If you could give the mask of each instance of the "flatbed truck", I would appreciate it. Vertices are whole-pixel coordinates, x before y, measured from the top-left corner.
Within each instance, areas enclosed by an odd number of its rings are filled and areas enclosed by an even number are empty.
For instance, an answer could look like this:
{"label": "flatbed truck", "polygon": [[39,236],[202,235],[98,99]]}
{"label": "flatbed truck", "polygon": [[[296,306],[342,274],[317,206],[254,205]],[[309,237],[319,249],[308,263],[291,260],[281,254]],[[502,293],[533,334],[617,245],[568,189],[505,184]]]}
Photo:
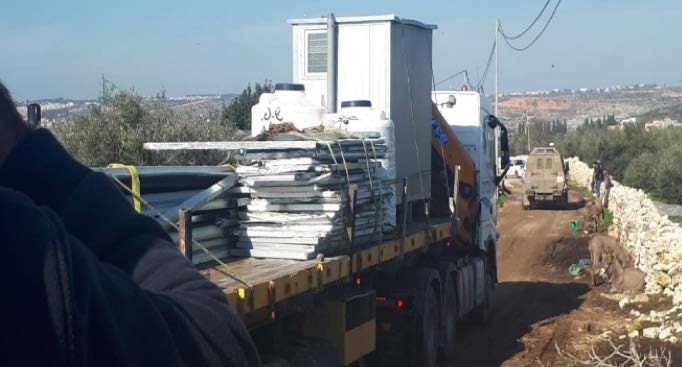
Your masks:
{"label": "flatbed truck", "polygon": [[[431,94],[432,72],[430,68],[432,26],[390,15],[367,17],[334,18],[330,17],[289,21],[294,27],[294,82],[303,86],[292,89],[321,93],[322,100],[332,104],[329,113],[336,113],[337,97],[357,96],[367,100],[361,102],[387,110],[395,123],[396,161],[401,165],[416,159],[416,170],[402,176],[403,166],[398,165],[395,179],[396,207],[396,228],[392,233],[375,242],[341,254],[307,261],[251,258],[229,259],[200,269],[207,278],[223,289],[230,303],[249,328],[266,366],[317,366],[362,365],[368,362],[391,365],[435,366],[440,361],[456,362],[457,322],[467,317],[483,323],[491,307],[497,282],[496,251],[498,235],[495,229],[497,186],[502,178],[496,174],[509,163],[505,128],[482,104],[484,97],[474,92],[445,91]],[[327,41],[327,68],[317,62],[324,36]],[[265,114],[284,122],[286,110]],[[495,139],[501,140],[504,159],[498,160]],[[367,80],[365,75],[355,75],[362,70],[379,71]],[[458,114],[458,107],[469,105],[466,116]],[[467,134],[455,133],[459,124]],[[376,54],[376,49],[387,50],[386,54]]]}

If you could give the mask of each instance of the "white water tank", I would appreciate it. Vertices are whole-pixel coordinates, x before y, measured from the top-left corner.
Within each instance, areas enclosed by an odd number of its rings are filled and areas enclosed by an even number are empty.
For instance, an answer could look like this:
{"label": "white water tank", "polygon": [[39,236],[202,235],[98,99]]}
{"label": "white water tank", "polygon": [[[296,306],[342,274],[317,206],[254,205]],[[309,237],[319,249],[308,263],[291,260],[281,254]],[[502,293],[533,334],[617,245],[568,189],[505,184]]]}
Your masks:
{"label": "white water tank", "polygon": [[[386,117],[385,112],[372,109],[371,101],[365,100],[358,100],[354,101],[345,101],[341,102],[341,107],[338,113],[325,115],[325,125],[339,128],[346,131],[360,135],[365,135],[368,133],[377,133],[384,138],[387,149],[387,154],[383,159],[379,159],[382,166],[378,171],[379,176],[393,194],[388,197],[383,203],[384,221],[384,228],[386,232],[395,227],[396,223],[396,194],[397,196],[395,181],[396,176],[395,145],[395,131],[394,122]],[[368,146],[368,151],[372,148]],[[372,153],[369,152],[370,158]]]}
{"label": "white water tank", "polygon": [[256,136],[269,129],[271,125],[289,122],[294,124],[300,130],[310,127],[322,125],[325,109],[319,105],[314,103],[306,98],[305,89],[303,84],[276,83],[274,93],[263,93],[259,99],[259,103],[252,107],[251,129],[252,136]]}

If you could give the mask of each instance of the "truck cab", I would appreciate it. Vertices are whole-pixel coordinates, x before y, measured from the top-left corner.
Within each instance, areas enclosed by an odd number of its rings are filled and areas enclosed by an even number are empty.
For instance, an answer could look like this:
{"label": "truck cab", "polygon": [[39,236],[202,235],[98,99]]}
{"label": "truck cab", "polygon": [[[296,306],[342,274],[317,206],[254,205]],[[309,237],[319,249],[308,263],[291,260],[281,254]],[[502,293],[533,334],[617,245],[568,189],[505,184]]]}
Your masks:
{"label": "truck cab", "polygon": [[491,128],[491,120],[495,118],[490,112],[492,108],[490,103],[486,97],[475,91],[433,91],[432,100],[466,149],[477,168],[477,175],[476,179],[478,183],[479,219],[480,224],[478,228],[477,241],[478,246],[483,249],[491,242],[496,245],[498,235],[496,228],[497,220],[497,188],[500,178],[497,173],[503,169],[496,147],[499,129]]}
{"label": "truck cab", "polygon": [[523,203],[524,209],[531,209],[541,203],[553,203],[559,205],[565,209],[568,205],[568,187],[565,179],[565,175],[568,171],[568,166],[564,162],[558,150],[552,146],[547,147],[535,147],[529,155],[527,160],[525,176],[523,180],[523,191],[524,189]]}

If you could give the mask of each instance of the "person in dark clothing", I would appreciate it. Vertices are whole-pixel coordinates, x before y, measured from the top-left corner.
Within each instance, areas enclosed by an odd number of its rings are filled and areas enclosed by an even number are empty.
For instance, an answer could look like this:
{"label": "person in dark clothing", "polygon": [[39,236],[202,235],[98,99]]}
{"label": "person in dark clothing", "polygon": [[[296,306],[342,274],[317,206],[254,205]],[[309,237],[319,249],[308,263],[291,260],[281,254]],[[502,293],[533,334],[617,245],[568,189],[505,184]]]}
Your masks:
{"label": "person in dark clothing", "polygon": [[229,305],[222,291],[202,276],[179,252],[161,226],[152,219],[136,213],[108,176],[95,172],[75,161],[46,129],[32,130],[24,123],[6,89],[0,83],[0,232],[2,236],[2,264],[0,268],[2,283],[0,350],[5,365],[96,366],[259,366],[259,358],[248,331]]}
{"label": "person in dark clothing", "polygon": [[603,174],[604,169],[602,165],[600,160],[596,160],[598,161],[593,162],[593,171],[591,187],[592,191],[596,197],[600,197],[601,186],[604,179],[604,172]]}

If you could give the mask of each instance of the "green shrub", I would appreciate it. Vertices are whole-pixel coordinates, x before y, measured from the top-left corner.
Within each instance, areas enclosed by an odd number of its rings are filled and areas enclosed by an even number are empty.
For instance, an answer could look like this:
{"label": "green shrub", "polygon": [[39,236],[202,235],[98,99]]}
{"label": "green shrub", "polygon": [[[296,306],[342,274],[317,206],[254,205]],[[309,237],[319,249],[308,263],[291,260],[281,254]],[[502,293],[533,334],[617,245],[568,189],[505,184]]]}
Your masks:
{"label": "green shrub", "polygon": [[271,81],[266,80],[263,84],[255,83],[253,90],[250,85],[242,91],[243,92],[228,105],[223,108],[222,113],[222,119],[234,123],[237,128],[244,130],[251,130],[251,108],[256,104],[257,104],[261,94],[272,91],[273,87]]}
{"label": "green shrub", "polygon": [[163,95],[148,102],[130,91],[122,91],[104,101],[102,105],[92,106],[85,114],[77,116],[70,121],[57,126],[52,130],[69,152],[86,165],[93,166],[105,166],[111,163],[120,163],[137,165],[184,164],[217,164],[225,158],[225,154],[220,152],[193,151],[153,153],[144,151],[142,147],[145,142],[202,141],[219,141],[240,139],[245,135],[231,123],[220,118],[220,111],[211,111],[207,117],[195,112],[174,110],[168,106]]}
{"label": "green shrub", "polygon": [[641,189],[657,198],[671,203],[682,204],[682,148],[679,143],[682,139],[682,127],[674,127],[646,130],[643,125],[631,124],[620,130],[606,130],[583,126],[559,137],[556,142],[564,157],[577,156],[584,162],[589,163],[599,158],[615,179],[629,186]]}
{"label": "green shrub", "polygon": [[682,225],[682,216],[670,216],[669,218],[672,222],[677,224]]}
{"label": "green shrub", "polygon": [[573,189],[578,191],[582,195],[585,200],[593,199],[594,195],[590,189],[586,187],[580,186],[577,182],[573,180],[569,177],[567,181],[568,186]]}
{"label": "green shrub", "polygon": [[506,195],[499,195],[497,199],[497,207],[500,208],[504,207],[506,204],[508,200],[508,196]]}
{"label": "green shrub", "polygon": [[654,155],[649,152],[644,152],[628,164],[624,174],[623,183],[628,186],[639,188],[647,192],[653,193],[656,188],[656,183],[654,177],[655,162],[656,162]]}
{"label": "green shrub", "polygon": [[609,226],[613,225],[614,221],[614,216],[612,212],[612,211],[607,208],[603,208],[603,220],[602,224],[604,228],[608,228]]}
{"label": "green shrub", "polygon": [[679,143],[669,146],[664,149],[656,161],[656,165],[654,170],[654,174],[656,186],[655,193],[662,198],[673,203],[682,203],[682,147]]}

